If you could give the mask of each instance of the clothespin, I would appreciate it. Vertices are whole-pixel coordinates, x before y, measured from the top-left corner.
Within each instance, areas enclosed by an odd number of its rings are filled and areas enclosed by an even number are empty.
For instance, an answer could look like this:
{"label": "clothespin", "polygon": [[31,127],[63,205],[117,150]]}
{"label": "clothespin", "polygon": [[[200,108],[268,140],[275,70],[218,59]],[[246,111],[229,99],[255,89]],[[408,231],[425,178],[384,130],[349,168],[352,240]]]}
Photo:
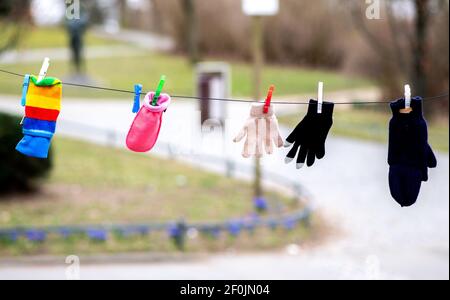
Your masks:
{"label": "clothespin", "polygon": [[410,113],[412,111],[411,106],[411,97],[412,93],[411,92],[411,88],[409,84],[406,84],[404,88],[405,92],[404,91],[405,103],[405,108],[400,110],[401,113],[406,114]]}
{"label": "clothespin", "polygon": [[324,84],[323,82],[319,82],[318,91],[318,106],[317,113],[320,114],[322,113],[323,99],[323,90]]}
{"label": "clothespin", "polygon": [[140,108],[140,98],[142,91],[143,86],[140,84],[136,84],[134,87],[135,96],[134,99],[134,103],[132,111],[134,113],[138,113]]}
{"label": "clothespin", "polygon": [[151,104],[153,106],[157,106],[159,97],[160,97],[162,91],[166,80],[166,76],[164,75],[162,75],[156,91],[155,92],[155,96],[154,94],[153,100]]}
{"label": "clothespin", "polygon": [[45,78],[47,74],[48,69],[50,65],[50,60],[47,56],[44,60],[43,64],[40,71],[38,78],[38,82],[39,82]]}
{"label": "clothespin", "polygon": [[405,87],[405,109],[407,109],[411,107],[411,89],[409,84],[406,84]]}
{"label": "clothespin", "polygon": [[266,98],[265,103],[263,110],[264,114],[267,114],[269,112],[269,108],[271,104],[271,101],[275,87],[274,85],[271,85]]}
{"label": "clothespin", "polygon": [[23,106],[27,105],[26,104],[26,98],[28,90],[30,79],[30,75],[26,74],[24,77],[22,93],[21,104]]}
{"label": "clothespin", "polygon": [[[45,78],[47,74],[48,69],[50,65],[50,59],[47,57],[46,56],[42,65],[40,72],[39,71],[38,82],[39,82]],[[26,95],[26,93],[28,89],[29,79],[26,90],[25,92],[25,83],[26,77],[25,75],[24,84],[24,85],[22,93],[22,99],[21,103],[23,107],[24,106],[26,105],[25,101]],[[22,125],[24,120],[25,116],[21,119],[20,125]],[[24,92],[25,94],[25,99],[24,96]]]}

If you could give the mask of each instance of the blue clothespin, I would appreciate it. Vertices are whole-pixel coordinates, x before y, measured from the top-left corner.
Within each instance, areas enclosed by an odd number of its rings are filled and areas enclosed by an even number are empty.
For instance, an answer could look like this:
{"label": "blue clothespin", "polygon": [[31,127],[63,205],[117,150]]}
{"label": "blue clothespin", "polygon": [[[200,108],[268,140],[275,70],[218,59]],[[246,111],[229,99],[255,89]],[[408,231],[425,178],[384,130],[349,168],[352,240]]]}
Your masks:
{"label": "blue clothespin", "polygon": [[24,106],[26,105],[26,98],[29,86],[30,79],[30,75],[26,74],[24,77],[24,79],[22,93],[21,105]]}
{"label": "blue clothespin", "polygon": [[132,112],[134,113],[138,113],[140,108],[140,98],[143,86],[140,84],[136,84],[134,87],[135,95],[134,99],[134,103]]}

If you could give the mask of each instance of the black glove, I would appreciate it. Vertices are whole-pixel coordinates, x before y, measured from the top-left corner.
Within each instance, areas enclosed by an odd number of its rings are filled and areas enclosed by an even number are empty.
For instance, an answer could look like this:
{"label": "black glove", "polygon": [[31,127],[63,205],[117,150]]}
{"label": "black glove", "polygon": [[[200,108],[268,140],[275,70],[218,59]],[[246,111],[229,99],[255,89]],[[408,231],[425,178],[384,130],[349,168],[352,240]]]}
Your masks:
{"label": "black glove", "polygon": [[330,129],[331,129],[333,122],[332,115],[333,117],[334,104],[329,102],[323,102],[322,113],[318,115],[318,102],[314,100],[310,100],[307,114],[303,120],[296,127],[286,140],[285,147],[290,147],[293,143],[294,145],[287,155],[285,162],[290,163],[295,157],[298,151],[297,164],[297,169],[302,168],[307,158],[307,166],[310,167],[314,164],[315,158],[322,159],[325,155],[325,142]]}
{"label": "black glove", "polygon": [[428,142],[428,133],[427,124],[423,116],[422,109],[422,98],[416,97],[411,100],[411,106],[412,110],[409,114],[404,114],[399,111],[405,107],[405,99],[400,99],[390,104],[393,114],[389,127],[389,145],[388,162],[390,166],[389,175],[389,180],[390,190],[393,197],[402,207],[413,205],[417,200],[420,190],[422,181],[426,182],[428,179],[428,168],[435,168],[437,165],[437,160]]}

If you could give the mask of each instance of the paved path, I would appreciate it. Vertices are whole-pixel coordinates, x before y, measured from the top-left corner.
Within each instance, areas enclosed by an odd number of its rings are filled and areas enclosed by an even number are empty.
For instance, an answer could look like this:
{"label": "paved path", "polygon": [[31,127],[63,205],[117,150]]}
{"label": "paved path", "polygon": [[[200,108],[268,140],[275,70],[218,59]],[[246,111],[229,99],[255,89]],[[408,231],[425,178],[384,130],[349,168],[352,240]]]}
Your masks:
{"label": "paved path", "polygon": [[[356,280],[403,279],[437,279],[448,278],[448,271],[443,267],[437,271],[435,267],[442,263],[442,259],[432,255],[417,261],[415,255],[407,253],[399,258],[390,254],[382,254],[378,256],[367,256],[360,251],[345,251],[341,245],[337,245],[331,250],[329,246],[311,251],[304,251],[297,255],[289,255],[285,253],[253,254],[245,254],[241,255],[229,254],[216,255],[206,259],[182,262],[156,263],[146,263],[81,265],[80,276],[82,280],[108,279],[179,280],[228,280],[232,279],[239,280],[274,280],[289,279],[306,280],[317,279],[324,280],[347,279]],[[0,266],[0,279],[48,279],[61,280],[65,279],[66,266],[62,263],[58,265],[8,266]]]}
{"label": "paved path", "polygon": [[[171,38],[151,33],[131,30],[121,30],[115,34],[108,33],[100,29],[94,29],[93,33],[98,36],[107,39],[118,41],[123,43],[123,45],[89,46],[85,48],[85,55],[86,59],[104,58],[110,57],[124,57],[142,55],[146,54],[146,50],[157,51],[169,51],[174,49],[174,43]],[[68,47],[60,48],[48,48],[17,50],[6,51],[0,54],[0,64],[7,65],[20,63],[41,62],[44,57],[50,57],[52,61],[66,61],[71,59],[71,53]]]}
{"label": "paved path", "polygon": [[[71,53],[69,48],[50,48],[46,49],[24,50],[18,50],[8,51],[0,55],[0,64],[5,65],[13,65],[19,63],[24,63],[41,62],[44,57],[50,57],[52,61],[67,61],[71,59]],[[126,57],[146,54],[143,50],[138,48],[124,45],[111,45],[109,46],[97,46],[87,47],[85,51],[85,58],[89,59],[119,57]]]}
{"label": "paved path", "polygon": [[175,46],[175,42],[170,37],[149,32],[142,31],[121,29],[118,33],[109,33],[105,31],[100,28],[96,28],[92,31],[96,36],[129,44],[134,45],[147,50],[166,51],[170,51],[174,50]]}
{"label": "paved path", "polygon": [[[423,186],[418,204],[411,208],[402,209],[390,197],[387,182],[386,145],[332,137],[327,141],[327,157],[312,168],[297,171],[293,165],[284,165],[283,160],[287,150],[279,150],[274,156],[265,158],[263,162],[263,169],[295,178],[306,187],[332,226],[343,233],[316,249],[302,250],[296,255],[290,255],[285,252],[253,255],[218,255],[207,260],[187,262],[183,264],[162,263],[158,264],[85,266],[82,270],[84,278],[176,278],[189,279],[202,278],[259,279],[302,278],[395,278],[415,279],[449,279],[449,154],[438,154],[439,166],[430,172],[430,181]],[[184,146],[192,150],[182,155],[187,156],[193,151],[226,156],[240,163],[251,164],[239,156],[242,145],[234,145],[231,141],[233,134],[237,132],[248,112],[248,103],[228,105],[228,115],[234,117],[228,123],[224,144],[219,134],[209,134],[202,140],[194,134],[198,131],[195,119],[198,115],[194,102],[175,101],[166,114],[160,141]],[[109,101],[65,101],[58,130],[60,135],[76,136],[103,143],[109,142],[92,131],[73,122],[105,129],[116,129],[125,134],[133,117],[129,112],[132,104],[131,98],[129,102]],[[0,268],[0,278],[28,277],[43,278],[63,278],[62,267],[44,267],[31,269],[18,267]],[[19,113],[21,109],[17,104],[18,100],[0,96],[0,110]],[[123,145],[123,136],[119,140]]]}

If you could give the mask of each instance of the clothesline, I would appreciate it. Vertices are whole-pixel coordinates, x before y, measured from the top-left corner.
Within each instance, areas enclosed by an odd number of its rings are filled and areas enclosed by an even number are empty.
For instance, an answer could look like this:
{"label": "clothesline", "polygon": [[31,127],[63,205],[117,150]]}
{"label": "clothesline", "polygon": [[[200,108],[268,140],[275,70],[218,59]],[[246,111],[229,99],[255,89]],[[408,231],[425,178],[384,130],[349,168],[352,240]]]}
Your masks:
{"label": "clothesline", "polygon": [[[253,101],[244,99],[228,98],[202,97],[181,95],[172,95],[171,93],[171,97],[175,99],[187,99],[207,101],[239,102],[243,103],[260,102],[258,101]],[[64,82],[63,85],[70,86],[91,89],[113,92],[129,94],[135,95],[134,91],[122,89],[103,87],[91,85]],[[388,104],[392,101],[354,101],[352,102],[335,102],[334,105],[359,105],[382,104]],[[283,101],[272,101],[272,104],[289,105],[309,105],[309,102]],[[449,97],[450,94],[447,91],[447,93],[435,96],[427,97],[422,98],[425,101],[438,100],[442,100]],[[19,77],[23,77],[26,75],[6,70],[0,69],[0,73],[6,74]],[[141,93],[141,95],[145,96],[145,93]]]}
{"label": "clothesline", "polygon": [[[423,115],[422,97],[411,97],[410,85],[406,85],[404,97],[392,102],[379,101],[327,103],[323,106],[322,91],[323,83],[319,82],[318,101],[310,99],[308,103],[298,102],[271,101],[273,86],[269,90],[264,106],[258,101],[249,101],[240,99],[210,98],[172,95],[173,98],[223,101],[252,103],[249,117],[233,141],[238,143],[245,139],[242,154],[243,158],[262,157],[266,154],[273,154],[275,148],[292,147],[285,158],[285,163],[290,163],[296,158],[296,168],[301,169],[305,164],[311,168],[317,159],[325,158],[326,140],[333,125],[334,104],[372,104],[389,103],[393,114],[392,118],[389,122],[389,143],[388,153],[389,175],[389,184],[392,196],[402,207],[408,207],[415,203],[419,195],[421,184],[429,180],[428,169],[437,167],[437,160],[428,142],[427,125]],[[63,84],[59,79],[50,77],[44,80],[48,66],[48,58],[46,58],[38,77],[0,69],[0,73],[4,73],[13,76],[23,77],[21,105],[24,107],[25,113],[21,123],[24,136],[15,149],[26,156],[44,159],[48,158],[50,144],[56,130],[56,123],[61,109],[62,91]],[[171,96],[161,93],[166,78],[162,75],[157,90],[146,94],[143,105],[141,105],[142,85],[135,85],[133,91],[71,83],[65,83],[65,85],[133,94],[134,102],[132,112],[136,114],[125,141],[129,150],[140,153],[151,151],[157,142],[160,132],[164,113],[170,104]],[[280,132],[277,119],[271,104],[309,104],[306,116],[301,120],[289,136],[284,140]],[[448,98],[448,94],[424,98],[428,100]]]}

